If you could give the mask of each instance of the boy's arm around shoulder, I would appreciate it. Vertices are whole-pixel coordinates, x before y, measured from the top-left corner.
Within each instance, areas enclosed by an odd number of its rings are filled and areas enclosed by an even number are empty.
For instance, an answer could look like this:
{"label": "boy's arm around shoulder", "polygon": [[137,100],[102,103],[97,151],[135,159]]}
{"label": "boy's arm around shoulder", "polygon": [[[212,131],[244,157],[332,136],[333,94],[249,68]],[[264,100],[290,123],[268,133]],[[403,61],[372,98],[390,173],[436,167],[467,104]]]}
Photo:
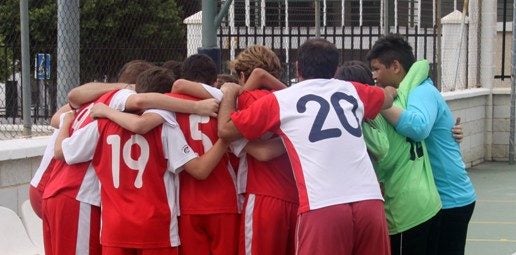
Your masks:
{"label": "boy's arm around shoulder", "polygon": [[270,90],[280,90],[288,87],[275,77],[262,68],[254,68],[249,77],[245,83],[242,89],[245,90],[251,90],[258,89],[262,88]]}
{"label": "boy's arm around shoulder", "polygon": [[123,83],[106,83],[92,82],[73,88],[68,94],[68,99],[71,106],[75,109],[79,108],[83,104],[96,100],[104,94],[110,91],[117,89],[129,88],[132,85]]}
{"label": "boy's arm around shoulder", "polygon": [[184,165],[184,170],[186,171],[195,178],[199,180],[205,180],[227,152],[228,147],[228,143],[219,138],[218,140],[214,145],[214,146],[201,156],[193,159],[188,162]]}
{"label": "boy's arm around shoulder", "polygon": [[211,98],[199,101],[194,101],[185,99],[175,98],[164,94],[156,93],[142,93],[130,96],[126,102],[126,110],[130,111],[148,109],[162,109],[175,112],[190,113],[206,116],[216,117],[218,109],[218,102],[214,99]]}
{"label": "boy's arm around shoulder", "polygon": [[100,103],[96,103],[90,111],[90,116],[93,118],[107,118],[116,123],[125,129],[138,134],[144,134],[156,127],[164,122],[164,120],[159,114],[150,112],[142,115],[138,115],[124,112],[120,112],[111,108],[104,104]]}

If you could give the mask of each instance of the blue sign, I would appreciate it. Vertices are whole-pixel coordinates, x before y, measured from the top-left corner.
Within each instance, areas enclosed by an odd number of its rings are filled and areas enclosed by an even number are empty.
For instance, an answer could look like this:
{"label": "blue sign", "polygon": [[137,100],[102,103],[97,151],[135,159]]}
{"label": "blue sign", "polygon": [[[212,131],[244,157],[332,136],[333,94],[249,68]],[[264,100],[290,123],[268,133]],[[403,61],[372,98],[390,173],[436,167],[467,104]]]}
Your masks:
{"label": "blue sign", "polygon": [[50,79],[51,69],[51,58],[50,54],[37,53],[36,55],[35,62],[35,67],[34,78],[38,80],[46,80]]}

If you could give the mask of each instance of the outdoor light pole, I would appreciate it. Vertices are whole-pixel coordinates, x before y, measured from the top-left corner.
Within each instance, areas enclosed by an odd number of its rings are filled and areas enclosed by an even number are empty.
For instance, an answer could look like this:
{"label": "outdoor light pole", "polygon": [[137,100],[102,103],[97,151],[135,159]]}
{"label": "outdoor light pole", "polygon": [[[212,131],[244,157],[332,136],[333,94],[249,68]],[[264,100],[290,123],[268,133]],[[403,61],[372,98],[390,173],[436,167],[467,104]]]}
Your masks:
{"label": "outdoor light pole", "polygon": [[198,49],[198,53],[207,55],[214,60],[220,72],[221,60],[221,52],[217,45],[217,30],[220,25],[222,20],[227,14],[232,0],[226,0],[217,15],[217,1],[211,0],[202,0],[202,47]]}

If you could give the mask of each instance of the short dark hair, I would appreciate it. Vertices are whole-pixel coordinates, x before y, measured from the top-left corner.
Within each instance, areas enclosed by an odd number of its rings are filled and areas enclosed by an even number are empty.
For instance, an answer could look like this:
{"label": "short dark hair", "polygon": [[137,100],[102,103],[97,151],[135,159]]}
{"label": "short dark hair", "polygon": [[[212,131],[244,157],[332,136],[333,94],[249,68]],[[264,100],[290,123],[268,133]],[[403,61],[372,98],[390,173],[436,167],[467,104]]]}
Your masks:
{"label": "short dark hair", "polygon": [[170,70],[174,73],[174,75],[178,80],[182,75],[182,62],[174,60],[170,60],[165,62],[162,64],[162,67]]}
{"label": "short dark hair", "polygon": [[123,65],[118,74],[117,77],[118,82],[131,84],[135,84],[139,75],[144,71],[154,66],[153,64],[144,60],[132,60]]}
{"label": "short dark hair", "polygon": [[209,56],[202,54],[195,54],[190,56],[183,62],[182,69],[182,78],[192,81],[203,83],[208,85],[212,85],[216,82],[217,76],[217,67],[215,63]]}
{"label": "short dark hair", "polygon": [[335,45],[324,39],[319,38],[315,39],[309,39],[298,48],[298,58],[297,63],[299,75],[304,79],[324,78],[329,79],[334,77],[337,67],[338,67],[340,54]]}
{"label": "short dark hair", "polygon": [[238,84],[239,82],[238,78],[234,75],[230,74],[219,74],[217,77],[217,82],[216,80],[215,86],[216,88],[220,88],[224,83],[229,82]]}
{"label": "short dark hair", "polygon": [[334,78],[347,81],[352,81],[370,85],[374,85],[375,83],[370,69],[364,62],[360,61],[352,60],[354,61],[348,61],[343,63],[337,70]]}
{"label": "short dark hair", "polygon": [[138,77],[135,87],[135,91],[138,93],[154,92],[161,93],[165,93],[170,92],[175,79],[172,71],[162,67],[153,67],[141,73]]}
{"label": "short dark hair", "polygon": [[375,43],[372,48],[367,55],[367,59],[370,63],[373,59],[378,59],[380,63],[388,67],[396,60],[398,61],[407,73],[415,60],[411,45],[398,34],[390,34],[379,38]]}

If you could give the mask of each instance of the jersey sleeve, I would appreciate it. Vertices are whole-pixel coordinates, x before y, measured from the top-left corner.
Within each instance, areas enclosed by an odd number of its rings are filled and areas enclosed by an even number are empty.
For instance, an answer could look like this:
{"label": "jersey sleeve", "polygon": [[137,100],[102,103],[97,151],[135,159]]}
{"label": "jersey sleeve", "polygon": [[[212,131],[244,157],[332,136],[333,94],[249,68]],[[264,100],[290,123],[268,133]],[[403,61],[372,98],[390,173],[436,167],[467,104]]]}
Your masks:
{"label": "jersey sleeve", "polygon": [[204,84],[202,84],[202,85],[207,92],[212,95],[213,99],[214,97],[219,103],[222,100],[223,94],[221,90],[211,86]]}
{"label": "jersey sleeve", "polygon": [[164,119],[167,124],[173,127],[177,127],[178,125],[175,114],[174,112],[166,111],[168,110],[156,109],[151,109],[144,111],[143,115],[144,114],[149,113],[154,113],[159,115]]}
{"label": "jersey sleeve", "polygon": [[248,108],[241,111],[235,112],[231,115],[231,119],[236,127],[243,136],[249,140],[253,140],[258,138],[265,133],[269,131],[276,133],[279,129],[280,124],[279,113],[279,104],[273,93],[259,99]]}
{"label": "jersey sleeve", "polygon": [[49,165],[51,161],[54,157],[54,147],[57,136],[59,132],[59,129],[56,129],[51,136],[48,141],[48,143],[46,147],[41,161],[30,183],[32,186],[37,187],[37,186],[41,179],[43,174]]}
{"label": "jersey sleeve", "polygon": [[360,98],[364,105],[364,119],[374,119],[377,114],[381,111],[385,98],[384,92],[382,88],[361,84],[363,83],[352,82]]}
{"label": "jersey sleeve", "polygon": [[162,140],[164,151],[165,158],[167,159],[167,170],[175,173],[179,173],[182,169],[185,164],[199,155],[187,144],[185,137],[178,126],[172,126],[165,124],[162,127]]}
{"label": "jersey sleeve", "polygon": [[398,133],[402,135],[410,138],[416,141],[421,141],[428,137],[437,117],[438,109],[438,101],[433,95],[438,92],[431,84],[427,84],[425,85],[421,85],[413,89],[408,98],[407,107],[401,114],[395,128]]}
{"label": "jersey sleeve", "polygon": [[109,107],[113,109],[115,109],[119,111],[124,111],[125,109],[125,105],[128,98],[132,95],[136,94],[136,92],[132,90],[126,89],[121,89],[114,94],[110,102]]}
{"label": "jersey sleeve", "polygon": [[98,121],[93,121],[87,125],[75,131],[73,135],[63,140],[62,145],[63,155],[65,160],[67,164],[73,164],[85,162],[92,160],[95,152],[98,140],[100,135],[98,129]]}

